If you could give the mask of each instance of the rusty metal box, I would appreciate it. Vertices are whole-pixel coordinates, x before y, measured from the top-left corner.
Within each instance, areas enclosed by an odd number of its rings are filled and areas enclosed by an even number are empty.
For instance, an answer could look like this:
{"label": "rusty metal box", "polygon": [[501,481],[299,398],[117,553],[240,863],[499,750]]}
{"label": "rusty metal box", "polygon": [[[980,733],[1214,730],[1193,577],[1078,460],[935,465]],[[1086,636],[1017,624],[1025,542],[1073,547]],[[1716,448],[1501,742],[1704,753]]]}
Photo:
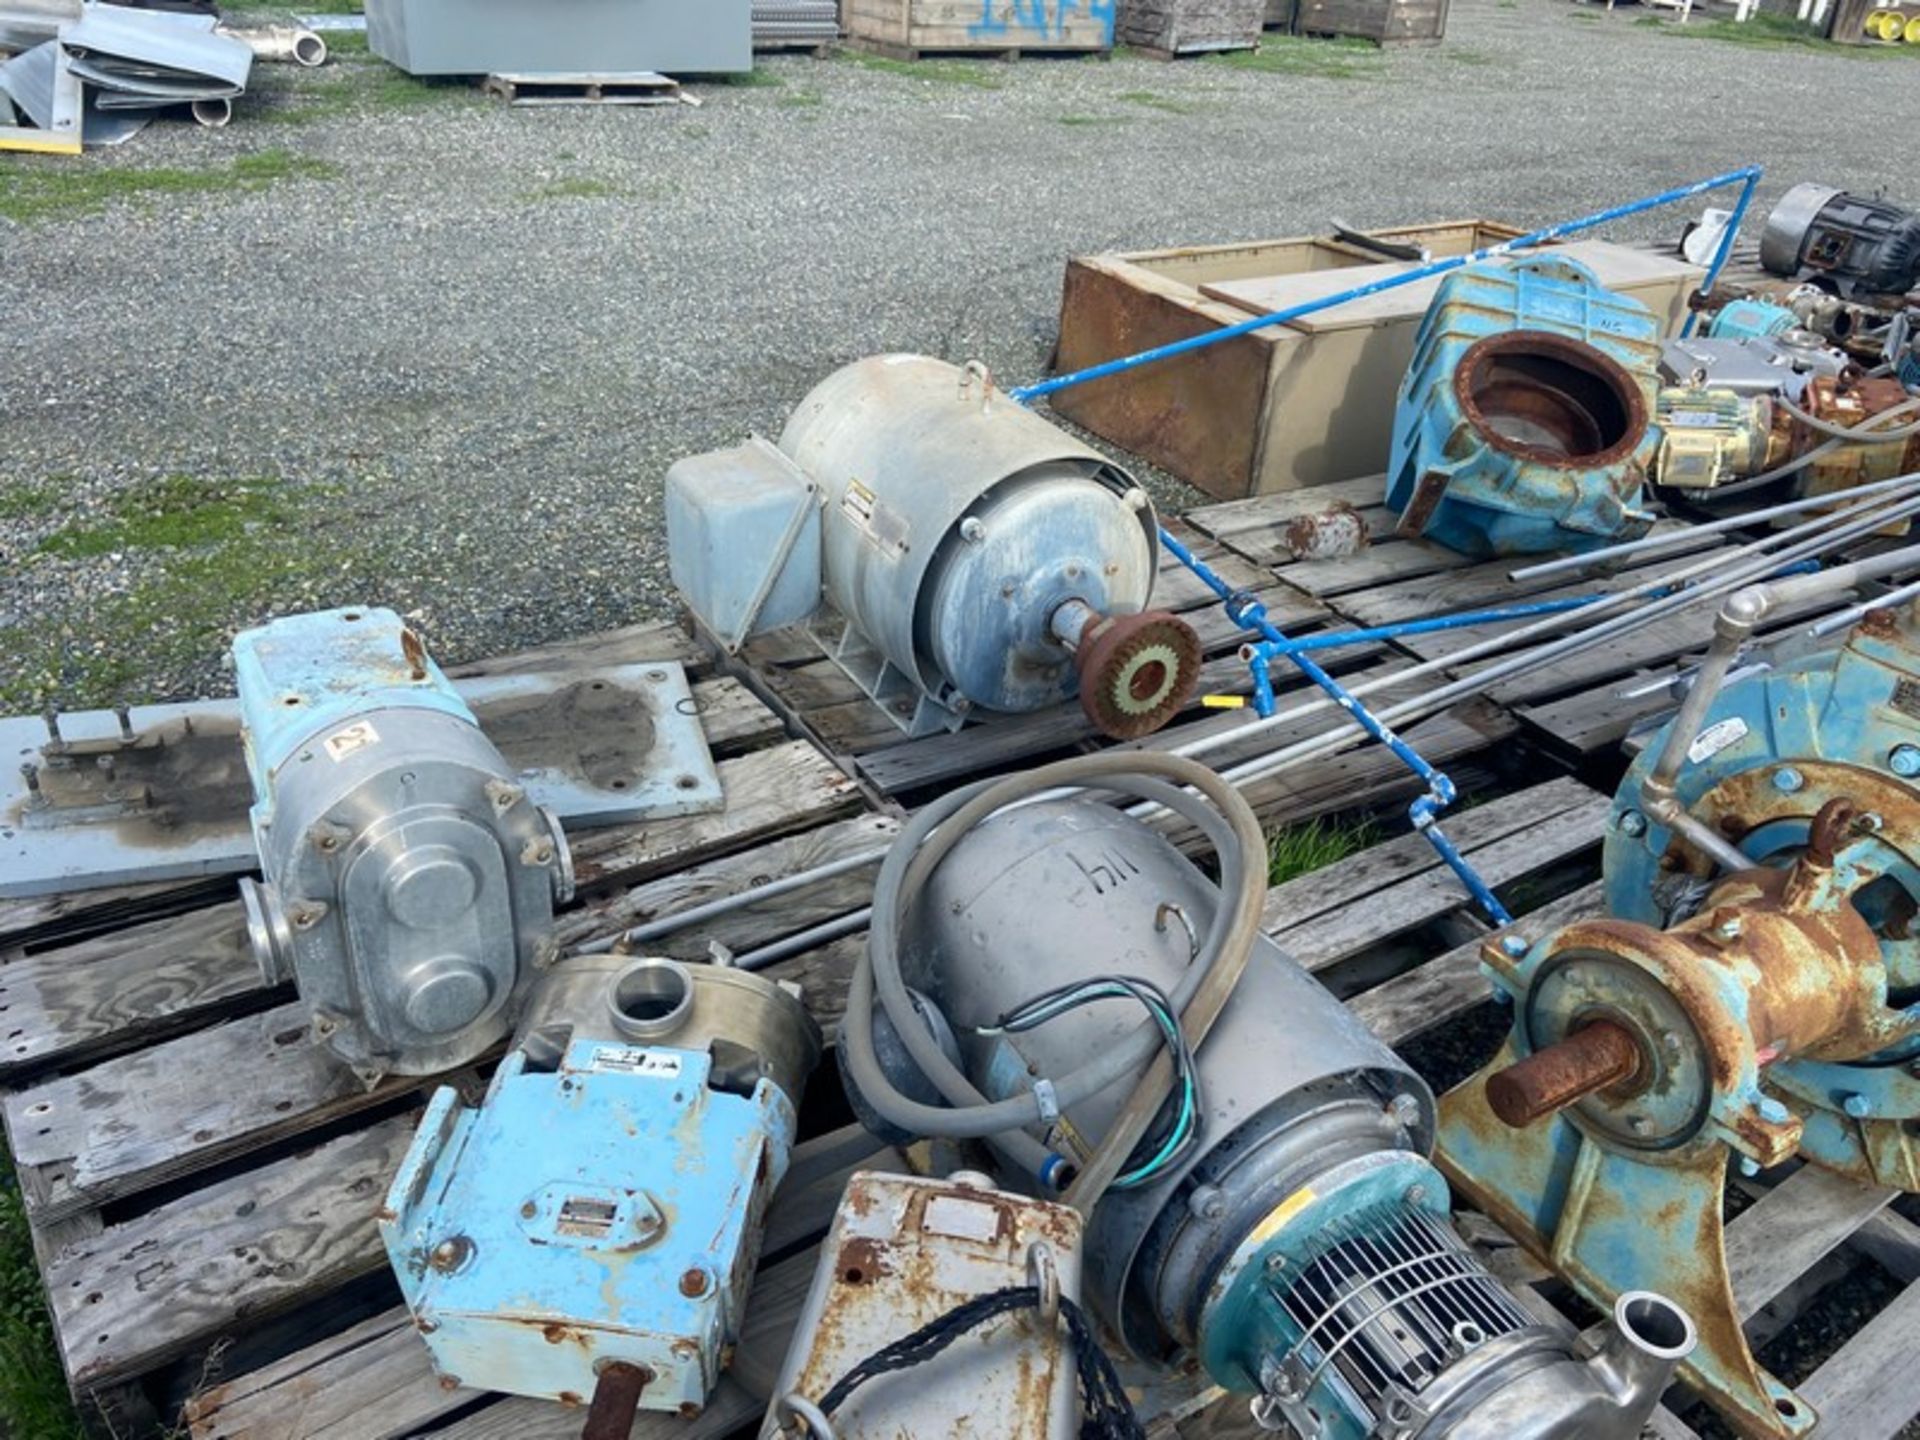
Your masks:
{"label": "rusty metal box", "polygon": [[[853,1175],[826,1241],[761,1438],[779,1435],[780,1399],[794,1394],[816,1403],[859,1362],[971,1300],[1002,1290],[1035,1284],[1034,1249],[1048,1251],[1061,1295],[1076,1299],[1081,1289],[1081,1216],[1071,1208],[992,1189],[984,1176],[957,1175],[947,1180],[865,1172]],[[1005,1440],[1070,1440],[1080,1432],[1076,1366],[1064,1323],[1043,1326],[1032,1308],[998,1318],[905,1370],[878,1375],[860,1387],[830,1416],[836,1440],[896,1440],[900,1436],[976,1435]]]}
{"label": "rusty metal box", "polygon": [[[1057,393],[1050,403],[1062,416],[1140,455],[1214,497],[1230,499],[1380,474],[1387,467],[1396,391],[1410,363],[1419,324],[1439,282],[1433,279],[1382,293],[1129,373]],[[1302,237],[1277,241],[1074,258],[1067,268],[1056,369],[1063,373],[1244,321],[1248,318],[1381,279],[1412,266],[1342,239]],[[1552,248],[1591,267],[1605,286],[1645,303],[1676,334],[1704,272],[1675,255],[1587,239]],[[1378,240],[1420,248],[1434,258],[1467,254],[1522,232],[1482,219],[1370,232]]]}

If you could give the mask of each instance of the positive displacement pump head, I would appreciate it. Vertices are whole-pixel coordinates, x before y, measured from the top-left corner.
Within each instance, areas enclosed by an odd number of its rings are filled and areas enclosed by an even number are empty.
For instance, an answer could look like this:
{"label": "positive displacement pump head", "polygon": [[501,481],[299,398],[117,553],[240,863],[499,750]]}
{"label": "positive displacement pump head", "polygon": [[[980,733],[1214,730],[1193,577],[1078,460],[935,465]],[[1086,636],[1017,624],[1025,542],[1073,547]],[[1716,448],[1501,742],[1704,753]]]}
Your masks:
{"label": "positive displacement pump head", "polygon": [[568,848],[555,816],[535,802],[411,630],[391,610],[351,608],[287,617],[238,636],[233,649],[247,761],[256,797],[250,816],[265,879],[240,885],[251,942],[267,981],[295,980],[315,1032],[370,1084],[386,1072],[427,1075],[470,1061],[506,1036],[539,960],[550,950],[553,911],[573,890]]}

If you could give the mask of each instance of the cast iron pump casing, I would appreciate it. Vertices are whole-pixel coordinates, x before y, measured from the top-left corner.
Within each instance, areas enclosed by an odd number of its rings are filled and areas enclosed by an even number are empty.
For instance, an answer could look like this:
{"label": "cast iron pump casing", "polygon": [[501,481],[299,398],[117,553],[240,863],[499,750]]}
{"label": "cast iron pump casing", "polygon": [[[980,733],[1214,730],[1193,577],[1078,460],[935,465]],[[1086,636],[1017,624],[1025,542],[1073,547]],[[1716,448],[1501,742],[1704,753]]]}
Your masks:
{"label": "cast iron pump casing", "polygon": [[556,817],[529,799],[523,785],[410,629],[388,609],[351,608],[286,617],[237,636],[233,648],[245,752],[256,798],[250,816],[265,879],[240,882],[251,946],[269,984],[293,979],[321,1039],[370,1085],[385,1073],[432,1074],[469,1062],[507,1036],[538,962],[552,951],[552,910],[572,895],[569,851]]}
{"label": "cast iron pump casing", "polygon": [[[1447,1186],[1428,1161],[1434,1105],[1427,1085],[1292,959],[1261,938],[1227,1006],[1198,1050],[1201,1141],[1149,1181],[1107,1191],[1089,1217],[1085,1266],[1089,1303],[1139,1356],[1162,1362],[1193,1354],[1217,1382],[1252,1397],[1262,1425],[1335,1440],[1373,1436],[1590,1440],[1636,1435],[1693,1334],[1685,1314],[1656,1295],[1634,1301],[1600,1357],[1580,1357],[1570,1336],[1536,1321],[1490,1276],[1449,1225]],[[1039,991],[1100,977],[1133,976],[1172,991],[1220,902],[1218,890],[1160,834],[1110,806],[1082,800],[1033,802],[1000,812],[961,839],[934,869],[913,908],[901,970],[920,1006],[944,1016],[966,1073],[989,1099],[1005,1098],[1115,1046],[1140,1023],[1141,1011],[1123,1000],[1084,1005],[1017,1034],[982,1034]],[[1132,1084],[1122,1079],[1032,1133],[1055,1154],[1083,1162],[1126,1104]],[[1129,1164],[1143,1163],[1173,1126],[1171,1101]],[[913,1086],[919,1072],[888,1068],[892,1084]]]}

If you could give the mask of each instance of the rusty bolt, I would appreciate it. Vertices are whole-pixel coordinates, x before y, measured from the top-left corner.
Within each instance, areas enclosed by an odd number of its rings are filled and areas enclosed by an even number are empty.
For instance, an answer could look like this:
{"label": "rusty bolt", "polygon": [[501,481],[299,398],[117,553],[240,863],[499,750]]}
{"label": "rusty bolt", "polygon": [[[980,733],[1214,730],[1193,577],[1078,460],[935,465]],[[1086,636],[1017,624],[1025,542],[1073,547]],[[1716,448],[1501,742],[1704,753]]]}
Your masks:
{"label": "rusty bolt", "polygon": [[702,1412],[702,1406],[695,1401],[685,1401],[680,1404],[677,1412],[681,1418],[690,1420],[698,1418]]}
{"label": "rusty bolt", "polygon": [[459,1389],[462,1383],[458,1376],[447,1374],[441,1374],[438,1380],[439,1387],[444,1391],[453,1391]]}
{"label": "rusty bolt", "polygon": [[625,1440],[630,1433],[642,1394],[655,1377],[650,1368],[616,1360],[599,1368],[597,1382],[582,1433],[582,1440]]}
{"label": "rusty bolt", "polygon": [[1593,1093],[1632,1078],[1641,1067],[1640,1048],[1628,1031],[1611,1021],[1599,1020],[1586,1025],[1489,1078],[1486,1097],[1495,1115],[1512,1128],[1524,1128]]}
{"label": "rusty bolt", "polygon": [[439,1329],[439,1324],[427,1316],[420,1316],[415,1319],[415,1328],[422,1334],[431,1334]]}
{"label": "rusty bolt", "polygon": [[527,1201],[520,1207],[520,1213],[523,1218],[532,1219],[537,1213],[537,1205],[532,1201]]}
{"label": "rusty bolt", "polygon": [[679,1293],[688,1298],[697,1298],[706,1294],[710,1283],[708,1273],[700,1267],[692,1267],[685,1271],[679,1279]]}
{"label": "rusty bolt", "polygon": [[473,1241],[462,1235],[456,1235],[440,1242],[429,1253],[428,1262],[432,1269],[445,1273],[457,1269],[469,1258],[473,1250]]}
{"label": "rusty bolt", "polygon": [[521,862],[525,865],[539,867],[552,863],[555,853],[553,841],[547,837],[537,837],[527,841],[520,853]]}

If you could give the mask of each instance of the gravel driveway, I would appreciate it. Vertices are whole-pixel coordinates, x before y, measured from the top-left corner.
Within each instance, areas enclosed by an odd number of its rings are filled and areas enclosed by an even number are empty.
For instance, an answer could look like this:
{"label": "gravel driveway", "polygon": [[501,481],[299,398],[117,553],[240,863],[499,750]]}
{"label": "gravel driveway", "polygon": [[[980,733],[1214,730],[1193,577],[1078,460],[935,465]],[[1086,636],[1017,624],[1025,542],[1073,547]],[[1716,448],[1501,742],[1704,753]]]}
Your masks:
{"label": "gravel driveway", "polygon": [[[1010,383],[1039,374],[1054,334],[1063,261],[1073,252],[1271,237],[1319,228],[1333,215],[1360,225],[1470,216],[1548,222],[1755,159],[1771,167],[1763,202],[1807,177],[1920,198],[1909,146],[1834,142],[1842,113],[1875,115],[1880,135],[1920,131],[1920,63],[1674,36],[1630,6],[1612,14],[1549,0],[1457,0],[1445,46],[1390,53],[1299,43],[1268,71],[1217,61],[884,66],[847,58],[775,57],[750,84],[694,86],[699,108],[506,110],[455,86],[420,87],[362,55],[310,75],[275,70],[225,132],[167,125],[87,160],[0,159],[0,268],[0,710],[220,690],[225,633],[276,609],[380,601],[416,615],[443,660],[455,661],[660,614],[669,606],[659,493],[674,458],[779,424],[812,383],[838,364],[887,348],[984,359]],[[1676,234],[1678,212],[1656,216],[1634,236]]]}

